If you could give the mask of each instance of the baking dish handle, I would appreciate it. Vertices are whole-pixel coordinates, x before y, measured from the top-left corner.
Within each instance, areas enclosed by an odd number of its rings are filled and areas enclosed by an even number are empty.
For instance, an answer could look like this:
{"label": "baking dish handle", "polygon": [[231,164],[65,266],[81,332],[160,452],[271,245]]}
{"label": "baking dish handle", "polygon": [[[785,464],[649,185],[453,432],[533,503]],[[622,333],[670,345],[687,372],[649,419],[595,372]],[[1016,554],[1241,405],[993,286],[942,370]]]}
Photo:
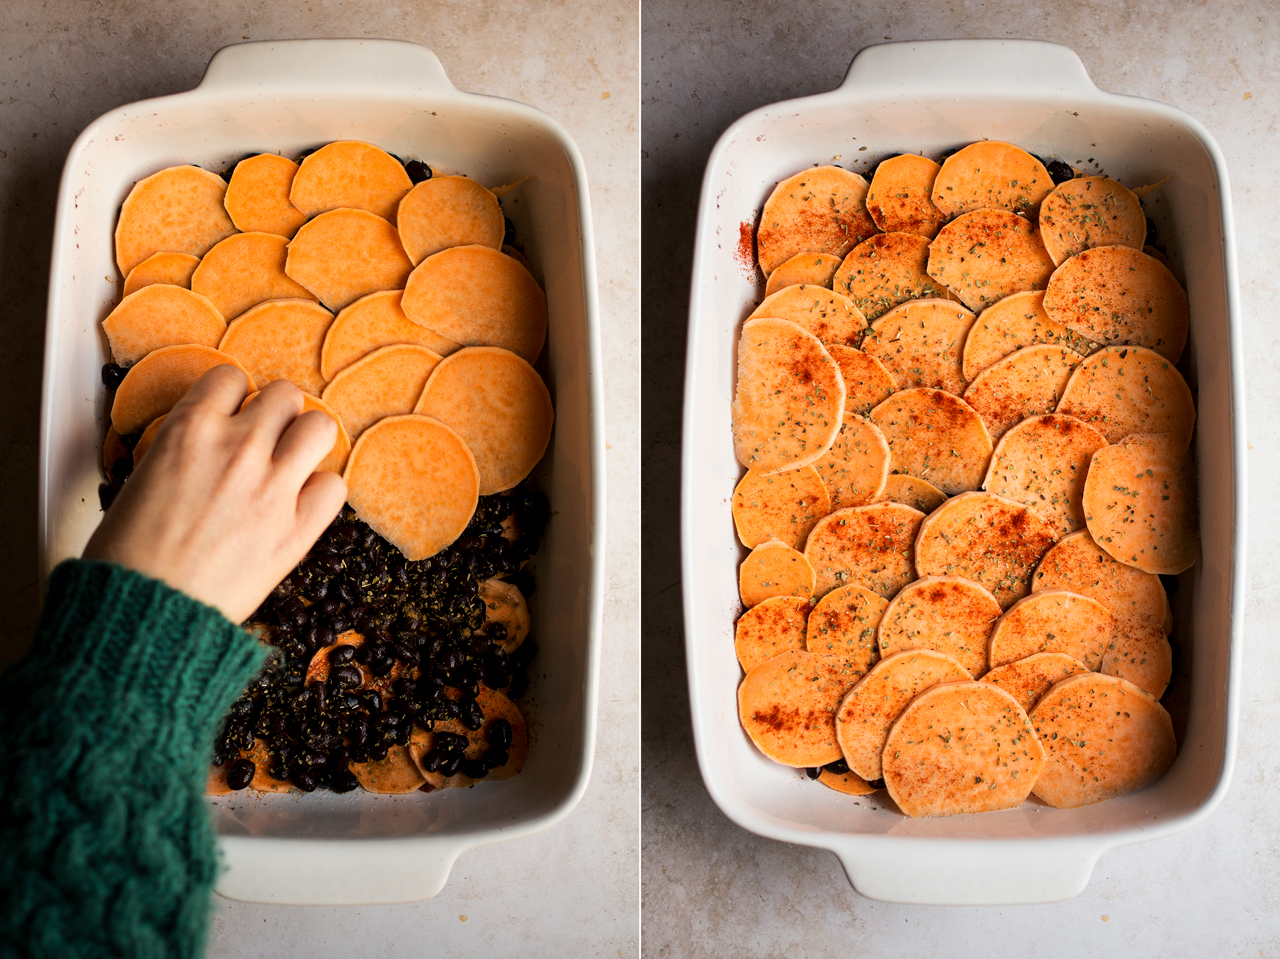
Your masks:
{"label": "baking dish handle", "polygon": [[932,99],[949,86],[949,78],[963,76],[966,96],[983,95],[1042,97],[1048,95],[1095,93],[1097,89],[1076,53],[1065,46],[1038,40],[943,40],[887,43],[864,48],[854,57],[841,88],[856,87],[860,93],[872,90],[886,90],[901,95],[926,94]]}
{"label": "baking dish handle", "polygon": [[[241,901],[301,905],[366,905],[411,902],[432,898],[441,891],[458,856],[470,845],[438,837],[347,841],[308,841],[225,835],[218,837],[225,867],[215,889],[223,897]],[[392,845],[400,864],[389,867],[388,843]]]}
{"label": "baking dish handle", "polygon": [[399,92],[447,92],[455,90],[434,52],[407,41],[386,40],[336,39],[262,41],[231,45],[218,50],[211,59],[198,88],[219,93],[242,91],[250,93],[281,92],[332,90],[346,94],[386,94],[389,88]]}
{"label": "baking dish handle", "polygon": [[853,887],[862,895],[882,901],[938,905],[1003,905],[1045,903],[1065,900],[1081,894],[1104,847],[1089,841],[1014,842],[913,840],[862,837],[857,841],[835,850]]}

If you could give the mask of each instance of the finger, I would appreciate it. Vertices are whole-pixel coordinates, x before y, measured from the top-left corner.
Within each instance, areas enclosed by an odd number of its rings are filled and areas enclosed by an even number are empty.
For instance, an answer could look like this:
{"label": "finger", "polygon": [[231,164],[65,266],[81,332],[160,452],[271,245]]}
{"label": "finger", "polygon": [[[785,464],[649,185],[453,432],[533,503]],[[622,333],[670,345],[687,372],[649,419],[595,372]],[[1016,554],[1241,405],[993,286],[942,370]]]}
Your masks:
{"label": "finger", "polygon": [[207,406],[228,416],[235,414],[247,394],[250,385],[244,373],[230,364],[224,364],[212,368],[202,375],[170,412],[178,413],[192,406]]}
{"label": "finger", "polygon": [[338,474],[331,472],[319,472],[311,474],[303,484],[298,496],[297,515],[298,535],[305,541],[305,548],[309,549],[338,514],[346,500],[347,490],[346,484]]}
{"label": "finger", "polygon": [[283,482],[300,487],[332,448],[337,438],[337,425],[331,417],[318,410],[311,410],[300,415],[286,428],[276,444],[273,458],[277,475]]}
{"label": "finger", "polygon": [[303,394],[294,384],[286,380],[277,380],[268,384],[242,409],[237,418],[240,423],[269,441],[270,448],[275,448],[286,429],[304,410]]}

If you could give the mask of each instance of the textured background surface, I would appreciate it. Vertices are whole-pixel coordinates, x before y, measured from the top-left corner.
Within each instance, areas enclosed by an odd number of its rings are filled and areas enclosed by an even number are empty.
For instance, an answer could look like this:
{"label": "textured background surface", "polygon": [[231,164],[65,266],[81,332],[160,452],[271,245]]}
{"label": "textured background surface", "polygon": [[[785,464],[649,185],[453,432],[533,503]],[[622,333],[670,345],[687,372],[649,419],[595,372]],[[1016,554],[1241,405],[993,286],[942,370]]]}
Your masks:
{"label": "textured background surface", "polygon": [[45,301],[56,190],[64,158],[76,134],[97,115],[125,103],[187,89],[197,83],[210,56],[227,43],[292,37],[386,37],[415,41],[435,51],[455,86],[527,102],[554,116],[577,142],[586,160],[596,229],[607,410],[608,566],[596,765],[585,800],[563,824],[533,837],[474,850],[461,856],[442,895],[424,904],[369,908],[268,907],[218,900],[210,957],[358,956],[403,957],[466,952],[496,956],[634,956],[637,946],[637,788],[638,376],[636,306],[638,296],[637,7],[627,0],[514,0],[501,6],[470,2],[343,3],[336,0],[200,3],[190,0],[51,3],[7,0],[0,4],[0,330],[6,349],[7,414],[0,422],[0,543],[0,591],[8,613],[1,662],[28,636],[37,612],[36,553],[36,458]]}
{"label": "textured background surface", "polygon": [[[1272,956],[1280,952],[1280,817],[1270,792],[1280,775],[1280,749],[1275,744],[1280,656],[1271,640],[1280,626],[1280,518],[1268,481],[1280,467],[1274,425],[1280,393],[1273,352],[1279,345],[1275,264],[1280,247],[1275,180],[1280,61],[1274,5],[1265,1],[1185,2],[940,0],[928,3],[815,0],[809,3],[645,0],[642,15],[643,441],[643,734],[643,939],[645,956],[718,956],[983,955]],[[758,838],[729,822],[710,801],[698,774],[690,730],[680,611],[677,503],[685,327],[697,196],[707,155],[723,129],[749,109],[837,87],[854,53],[873,42],[949,38],[1043,38],[1073,47],[1100,88],[1169,102],[1204,122],[1226,154],[1236,214],[1251,444],[1248,605],[1238,765],[1228,798],[1207,822],[1177,836],[1108,852],[1081,897],[1062,904],[1008,908],[907,907],[873,902],[854,894],[833,854]]]}

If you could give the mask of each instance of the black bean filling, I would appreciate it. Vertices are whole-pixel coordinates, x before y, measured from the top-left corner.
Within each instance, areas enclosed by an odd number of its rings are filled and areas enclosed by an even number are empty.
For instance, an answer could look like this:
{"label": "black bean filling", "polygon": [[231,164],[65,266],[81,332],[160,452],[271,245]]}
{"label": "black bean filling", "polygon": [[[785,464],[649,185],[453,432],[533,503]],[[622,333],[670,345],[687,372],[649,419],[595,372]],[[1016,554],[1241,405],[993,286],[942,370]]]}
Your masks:
{"label": "black bean filling", "polygon": [[[518,699],[527,687],[527,670],[537,646],[530,638],[509,657],[499,645],[507,638],[505,625],[487,622],[477,584],[498,574],[518,583],[532,581],[518,566],[536,551],[549,513],[546,498],[522,485],[505,493],[482,497],[470,524],[455,544],[428,560],[410,561],[345,507],[304,559],[245,624],[269,636],[275,651],[267,666],[230,708],[215,745],[214,764],[231,764],[227,784],[242,789],[254,776],[242,755],[261,740],[269,748],[269,773],[307,792],[322,788],[345,793],[358,785],[349,765],[386,758],[391,745],[406,745],[415,726],[432,732],[437,721],[455,719],[474,732],[482,729],[487,751],[473,760],[465,757],[468,737],[439,730],[422,764],[429,771],[480,779],[508,761],[513,732],[507,719],[486,720],[475,696],[482,685]],[[305,682],[306,670],[314,653],[351,628],[365,636],[363,645],[341,644],[330,649],[328,682]],[[398,671],[385,692],[363,687],[359,663],[379,678]],[[502,521],[513,516],[520,533],[514,544],[502,537]]]}
{"label": "black bean filling", "polygon": [[1070,165],[1063,161],[1059,160],[1052,160],[1045,163],[1046,168],[1050,175],[1055,185],[1071,180],[1075,178],[1075,171]]}
{"label": "black bean filling", "polygon": [[409,160],[403,164],[412,183],[416,184],[432,178],[433,174],[432,170],[427,164],[420,160]]}

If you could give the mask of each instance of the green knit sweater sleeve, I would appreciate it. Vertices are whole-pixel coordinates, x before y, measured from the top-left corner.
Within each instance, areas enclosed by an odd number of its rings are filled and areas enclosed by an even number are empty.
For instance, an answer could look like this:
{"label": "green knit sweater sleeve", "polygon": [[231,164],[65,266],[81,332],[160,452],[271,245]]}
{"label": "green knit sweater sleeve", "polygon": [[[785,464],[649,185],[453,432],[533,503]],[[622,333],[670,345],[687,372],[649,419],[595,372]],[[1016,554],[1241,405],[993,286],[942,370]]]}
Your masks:
{"label": "green knit sweater sleeve", "polygon": [[214,738],[225,711],[263,663],[265,653],[250,635],[213,609],[157,581],[112,564],[69,560],[53,570],[31,652],[0,680],[0,955],[50,957],[127,956],[132,958],[202,955],[217,867],[215,843],[203,791]]}

